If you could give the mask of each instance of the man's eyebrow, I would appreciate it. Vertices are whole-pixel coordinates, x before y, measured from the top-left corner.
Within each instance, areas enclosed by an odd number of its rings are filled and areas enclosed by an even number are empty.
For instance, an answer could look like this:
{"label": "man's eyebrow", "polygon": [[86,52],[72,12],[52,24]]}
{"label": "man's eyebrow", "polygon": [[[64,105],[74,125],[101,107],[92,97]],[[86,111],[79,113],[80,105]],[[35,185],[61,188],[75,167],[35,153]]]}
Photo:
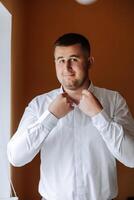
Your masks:
{"label": "man's eyebrow", "polygon": [[63,56],[60,56],[56,58],[54,59],[57,60],[64,58]]}
{"label": "man's eyebrow", "polygon": [[74,54],[69,56],[70,57],[74,57],[79,58],[81,56]]}
{"label": "man's eyebrow", "polygon": [[[73,54],[68,57],[72,58],[71,57],[79,58],[81,56],[74,54]],[[60,56],[56,58],[54,59],[57,60],[64,58],[63,56]]]}

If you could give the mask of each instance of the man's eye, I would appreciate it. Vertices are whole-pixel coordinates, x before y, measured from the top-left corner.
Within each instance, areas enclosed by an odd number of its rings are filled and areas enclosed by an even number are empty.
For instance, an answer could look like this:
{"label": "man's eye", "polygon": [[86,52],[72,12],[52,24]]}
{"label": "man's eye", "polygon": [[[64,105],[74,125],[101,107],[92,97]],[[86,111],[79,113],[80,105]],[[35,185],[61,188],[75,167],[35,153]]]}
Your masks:
{"label": "man's eye", "polygon": [[79,60],[76,58],[71,58],[72,63],[73,62],[77,62]]}
{"label": "man's eye", "polygon": [[63,59],[59,59],[58,62],[60,64],[65,63],[65,60]]}

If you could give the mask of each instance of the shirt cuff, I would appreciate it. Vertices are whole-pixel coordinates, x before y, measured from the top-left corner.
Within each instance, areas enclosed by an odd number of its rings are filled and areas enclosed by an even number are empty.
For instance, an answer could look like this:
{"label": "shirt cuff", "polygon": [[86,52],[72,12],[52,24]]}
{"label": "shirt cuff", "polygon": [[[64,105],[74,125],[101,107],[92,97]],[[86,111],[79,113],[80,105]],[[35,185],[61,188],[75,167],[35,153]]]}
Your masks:
{"label": "shirt cuff", "polygon": [[92,117],[91,118],[93,125],[100,131],[109,125],[109,122],[112,120],[110,118],[104,110],[104,108],[101,112]]}
{"label": "shirt cuff", "polygon": [[37,126],[38,128],[41,124],[43,128],[49,131],[51,131],[56,125],[58,121],[58,117],[57,119],[52,113],[47,110],[40,116],[41,117],[37,120],[38,121],[28,127],[28,131],[29,133],[33,133],[33,131],[37,129]]}
{"label": "shirt cuff", "polygon": [[57,122],[58,122],[58,118],[55,117],[51,112],[47,110],[47,111],[44,112],[41,117],[40,117],[38,122],[41,123],[42,123],[42,124],[47,130],[51,131],[54,126],[56,126]]}
{"label": "shirt cuff", "polygon": [[[35,149],[39,147],[39,146],[42,142],[48,135],[50,132],[56,125],[58,121],[58,120],[54,115],[47,110],[47,111],[44,112],[40,117],[34,125],[33,123],[30,127],[29,125],[28,132],[29,134],[27,136],[29,147],[30,148],[34,147]],[[44,134],[41,133],[43,132]]]}

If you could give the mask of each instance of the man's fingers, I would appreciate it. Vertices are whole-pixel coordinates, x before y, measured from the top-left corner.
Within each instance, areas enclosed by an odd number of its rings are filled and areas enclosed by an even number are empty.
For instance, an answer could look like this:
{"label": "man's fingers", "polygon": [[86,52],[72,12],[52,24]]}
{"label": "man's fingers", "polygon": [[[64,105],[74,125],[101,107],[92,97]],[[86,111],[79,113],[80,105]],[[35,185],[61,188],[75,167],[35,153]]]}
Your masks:
{"label": "man's fingers", "polygon": [[71,104],[71,106],[74,102],[74,100],[65,92],[61,94],[63,95],[62,96],[66,98],[66,102]]}
{"label": "man's fingers", "polygon": [[86,89],[82,90],[82,97],[83,97],[86,96],[84,97],[89,96],[87,97],[95,96],[88,90],[84,90]]}
{"label": "man's fingers", "polygon": [[61,94],[63,97],[67,97],[68,94],[65,92]]}
{"label": "man's fingers", "polygon": [[82,95],[88,95],[88,96],[92,93],[88,90],[84,89],[83,91],[82,89]]}

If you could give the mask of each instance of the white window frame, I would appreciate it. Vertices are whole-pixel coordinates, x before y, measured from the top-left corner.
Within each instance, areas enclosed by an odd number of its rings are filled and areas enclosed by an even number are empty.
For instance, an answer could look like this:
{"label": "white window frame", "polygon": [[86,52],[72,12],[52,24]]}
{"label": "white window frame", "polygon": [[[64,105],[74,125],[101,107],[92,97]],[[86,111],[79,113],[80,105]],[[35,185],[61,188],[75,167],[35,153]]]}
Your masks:
{"label": "white window frame", "polygon": [[6,9],[2,3],[0,3],[0,198],[5,198],[10,196],[10,186],[9,175],[8,175],[10,171],[9,163],[7,157],[7,143],[9,139],[10,135],[10,124],[11,118],[10,120],[11,114],[11,25],[12,17],[8,10]]}

